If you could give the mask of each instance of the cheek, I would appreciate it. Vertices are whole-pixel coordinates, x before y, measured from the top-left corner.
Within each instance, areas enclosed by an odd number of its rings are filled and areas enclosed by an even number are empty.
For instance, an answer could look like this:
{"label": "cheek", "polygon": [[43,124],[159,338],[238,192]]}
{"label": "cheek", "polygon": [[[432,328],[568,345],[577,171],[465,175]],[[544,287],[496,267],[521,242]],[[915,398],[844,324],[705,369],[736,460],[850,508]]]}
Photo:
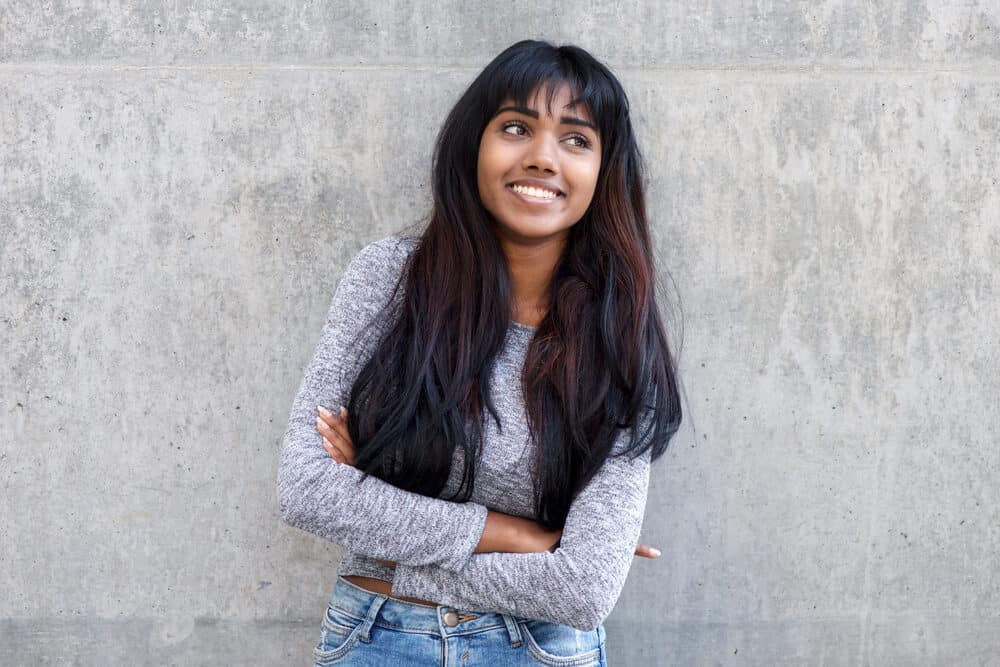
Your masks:
{"label": "cheek", "polygon": [[488,199],[487,185],[489,181],[491,171],[488,156],[481,151],[477,163],[477,185],[481,198]]}
{"label": "cheek", "polygon": [[497,150],[488,143],[490,142],[484,142],[480,148],[477,164],[477,180],[481,190],[500,177],[500,162]]}
{"label": "cheek", "polygon": [[600,167],[599,160],[594,162],[580,165],[576,175],[576,186],[579,191],[588,195],[588,199],[592,196],[596,188]]}

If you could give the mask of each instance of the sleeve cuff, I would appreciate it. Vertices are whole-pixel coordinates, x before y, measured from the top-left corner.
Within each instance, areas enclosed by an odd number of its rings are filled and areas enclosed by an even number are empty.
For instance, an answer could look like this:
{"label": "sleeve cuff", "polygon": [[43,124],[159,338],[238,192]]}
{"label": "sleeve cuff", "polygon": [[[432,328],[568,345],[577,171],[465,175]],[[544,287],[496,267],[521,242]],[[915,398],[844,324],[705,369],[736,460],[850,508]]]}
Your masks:
{"label": "sleeve cuff", "polygon": [[453,549],[453,557],[441,563],[441,567],[451,570],[460,570],[465,567],[478,545],[484,531],[487,518],[488,510],[484,505],[472,502],[463,504],[469,511],[470,517],[467,522],[468,530],[464,531]]}
{"label": "sleeve cuff", "polygon": [[[444,569],[431,566],[413,566],[397,563],[394,571],[392,585],[392,594],[401,596],[412,597],[428,600],[433,600],[439,604],[448,605],[454,603],[440,585],[435,583],[432,576],[434,571],[449,577]],[[448,600],[442,599],[442,596],[450,598]]]}

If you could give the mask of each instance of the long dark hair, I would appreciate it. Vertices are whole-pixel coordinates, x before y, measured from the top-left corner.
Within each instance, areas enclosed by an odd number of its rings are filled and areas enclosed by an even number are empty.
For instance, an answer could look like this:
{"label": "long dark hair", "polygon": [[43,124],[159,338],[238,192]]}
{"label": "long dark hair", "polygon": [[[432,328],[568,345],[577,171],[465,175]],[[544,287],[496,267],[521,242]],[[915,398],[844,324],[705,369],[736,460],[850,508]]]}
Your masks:
{"label": "long dark hair", "polygon": [[513,295],[508,265],[476,186],[479,139],[502,101],[509,97],[522,106],[542,84],[548,84],[549,104],[558,85],[567,84],[598,125],[602,150],[600,171],[589,211],[572,227],[549,289],[549,309],[531,341],[524,364],[523,390],[531,435],[536,445],[535,518],[550,529],[562,528],[572,500],[611,455],[660,457],[682,421],[675,366],[657,307],[653,256],[644,198],[641,158],[630,121],[627,96],[615,76],[582,48],[528,40],[510,46],[485,67],[451,110],[437,138],[433,162],[433,207],[428,225],[408,258],[396,289],[405,284],[401,306],[371,357],[360,370],[350,393],[348,427],[356,449],[356,467],[401,488],[437,498],[445,487],[456,446],[464,449],[463,483],[451,499],[465,502],[470,496],[482,443],[484,407],[501,427],[487,382],[510,325]]}

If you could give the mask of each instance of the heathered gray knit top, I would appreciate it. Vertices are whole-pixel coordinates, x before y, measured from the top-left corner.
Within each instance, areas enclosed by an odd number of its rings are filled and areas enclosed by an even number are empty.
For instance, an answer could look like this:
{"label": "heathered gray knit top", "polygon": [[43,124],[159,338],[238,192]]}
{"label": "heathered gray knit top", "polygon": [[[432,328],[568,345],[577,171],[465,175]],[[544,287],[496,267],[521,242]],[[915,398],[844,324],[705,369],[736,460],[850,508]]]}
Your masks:
{"label": "heathered gray knit top", "polygon": [[[393,286],[417,240],[391,235],[364,247],[350,262],[340,280],[316,348],[293,403],[282,446],[277,482],[280,509],[285,522],[345,547],[337,575],[361,575],[391,582],[394,595],[415,597],[470,611],[491,611],[554,622],[589,631],[597,628],[612,611],[625,583],[643,521],[649,475],[650,451],[630,461],[628,456],[611,458],[572,502],[558,547],[553,553],[473,553],[482,534],[488,509],[534,519],[531,446],[519,379],[528,347],[536,328],[513,321],[489,382],[503,428],[500,433],[492,419],[485,420],[483,452],[470,502],[458,503],[406,491],[372,476],[361,484],[362,471],[336,462],[324,451],[316,426],[317,404],[334,411],[347,404],[350,387],[389,324],[376,316],[389,302]],[[459,489],[463,451],[457,447],[444,498]],[[373,332],[352,345],[358,331],[370,324]],[[613,451],[619,451],[629,431],[622,431]],[[394,570],[377,560],[396,561]]]}

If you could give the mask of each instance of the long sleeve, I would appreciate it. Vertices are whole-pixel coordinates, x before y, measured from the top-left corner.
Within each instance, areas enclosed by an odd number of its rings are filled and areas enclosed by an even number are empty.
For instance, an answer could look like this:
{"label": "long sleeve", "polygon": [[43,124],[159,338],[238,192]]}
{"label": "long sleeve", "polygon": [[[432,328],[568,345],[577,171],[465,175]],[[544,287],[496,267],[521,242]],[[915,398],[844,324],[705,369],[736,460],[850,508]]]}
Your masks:
{"label": "long sleeve", "polygon": [[610,458],[574,500],[568,513],[559,546],[554,552],[534,553],[476,553],[459,572],[449,572],[434,566],[397,565],[393,583],[393,594],[421,598],[467,610],[493,611],[564,624],[586,631],[595,630],[612,611],[620,595],[633,560],[644,516],[649,479],[650,455],[649,451],[629,462],[628,457]]}
{"label": "long sleeve", "polygon": [[377,317],[382,307],[388,303],[406,253],[396,237],[389,237],[365,246],[348,265],[335,292],[321,336],[295,398],[283,439],[277,478],[277,493],[281,515],[288,524],[340,544],[352,552],[373,558],[418,566],[434,565],[449,571],[465,567],[477,546],[485,526],[487,508],[474,503],[457,503],[409,492],[372,476],[362,482],[362,472],[354,467],[337,463],[322,449],[322,437],[316,429],[317,404],[335,410],[346,403],[354,379],[373,351],[387,324]]}

